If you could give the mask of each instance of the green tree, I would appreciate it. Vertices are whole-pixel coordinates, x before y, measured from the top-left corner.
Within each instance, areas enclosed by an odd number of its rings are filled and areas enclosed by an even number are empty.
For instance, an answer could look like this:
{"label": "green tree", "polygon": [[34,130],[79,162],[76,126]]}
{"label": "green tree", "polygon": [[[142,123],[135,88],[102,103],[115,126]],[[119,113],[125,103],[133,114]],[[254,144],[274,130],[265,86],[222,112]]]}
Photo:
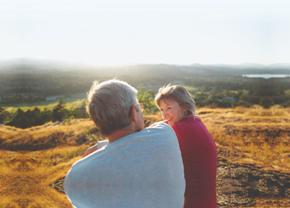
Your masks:
{"label": "green tree", "polygon": [[269,108],[273,105],[274,105],[273,99],[270,97],[263,97],[262,99],[261,97],[260,105],[264,107],[265,108]]}
{"label": "green tree", "polygon": [[0,108],[0,124],[3,124],[5,119],[5,109],[1,107]]}
{"label": "green tree", "polygon": [[86,100],[82,101],[80,106],[72,110],[71,109],[70,116],[73,118],[88,118],[88,115],[86,111],[86,101],[84,101]]}
{"label": "green tree", "polygon": [[154,96],[154,92],[151,91],[139,90],[138,94],[138,98],[139,102],[143,104],[144,110],[145,113],[150,114],[155,113],[159,110],[158,109],[155,104],[154,100],[155,94]]}
{"label": "green tree", "polygon": [[64,120],[66,116],[66,112],[63,101],[61,100],[60,100],[57,105],[53,108],[52,113],[52,121],[62,121]]}
{"label": "green tree", "polygon": [[25,128],[30,127],[30,124],[29,117],[27,117],[25,112],[22,109],[18,108],[14,116],[11,121],[7,123],[7,125],[14,126],[20,128]]}

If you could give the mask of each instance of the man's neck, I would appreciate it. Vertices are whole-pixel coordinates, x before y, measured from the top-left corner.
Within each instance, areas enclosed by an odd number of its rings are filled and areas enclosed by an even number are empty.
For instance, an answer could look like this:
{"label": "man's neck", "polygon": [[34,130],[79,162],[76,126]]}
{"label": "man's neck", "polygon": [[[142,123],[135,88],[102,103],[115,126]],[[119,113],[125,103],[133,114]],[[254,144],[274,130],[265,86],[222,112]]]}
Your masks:
{"label": "man's neck", "polygon": [[130,126],[126,127],[126,128],[115,131],[109,135],[107,135],[107,137],[110,143],[115,141],[123,137],[136,132],[137,131],[133,128],[131,127],[133,126]]}

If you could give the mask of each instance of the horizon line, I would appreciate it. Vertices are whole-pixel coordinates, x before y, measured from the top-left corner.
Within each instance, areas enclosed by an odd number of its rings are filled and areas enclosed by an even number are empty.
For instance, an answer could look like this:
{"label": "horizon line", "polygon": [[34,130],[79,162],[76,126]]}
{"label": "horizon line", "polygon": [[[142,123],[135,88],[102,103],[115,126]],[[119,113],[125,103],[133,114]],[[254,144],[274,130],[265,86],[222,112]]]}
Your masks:
{"label": "horizon line", "polygon": [[202,63],[198,62],[188,63],[172,63],[158,62],[152,63],[154,62],[141,63],[143,62],[137,63],[110,63],[112,64],[106,63],[89,63],[81,61],[77,62],[62,60],[50,59],[28,58],[12,58],[8,59],[0,59],[0,65],[7,64],[21,64],[22,61],[24,65],[25,64],[34,64],[32,63],[39,64],[47,64],[64,65],[62,66],[69,65],[93,67],[106,66],[110,67],[125,66],[147,65],[160,65],[185,66],[202,65],[217,66],[215,65],[231,66],[252,65],[268,66],[279,65],[288,65],[290,68],[290,62],[277,62],[269,63],[251,62],[229,63]]}

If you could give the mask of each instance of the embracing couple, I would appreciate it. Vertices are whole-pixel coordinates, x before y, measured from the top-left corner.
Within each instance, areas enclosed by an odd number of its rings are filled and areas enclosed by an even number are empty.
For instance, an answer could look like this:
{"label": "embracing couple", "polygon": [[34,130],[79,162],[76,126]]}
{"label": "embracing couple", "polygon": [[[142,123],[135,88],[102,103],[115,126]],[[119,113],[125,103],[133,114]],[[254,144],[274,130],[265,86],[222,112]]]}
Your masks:
{"label": "embracing couple", "polygon": [[162,114],[164,121],[156,123],[144,129],[144,122],[142,110],[137,98],[137,90],[126,82],[114,79],[99,83],[95,82],[89,91],[87,109],[96,126],[107,139],[99,142],[87,150],[84,157],[73,165],[65,178],[65,192],[73,205],[78,208],[216,208],[216,168],[217,158],[215,144],[207,129],[202,122],[195,114],[195,103],[187,90],[183,86],[170,85],[160,88],[155,98],[155,102]]}

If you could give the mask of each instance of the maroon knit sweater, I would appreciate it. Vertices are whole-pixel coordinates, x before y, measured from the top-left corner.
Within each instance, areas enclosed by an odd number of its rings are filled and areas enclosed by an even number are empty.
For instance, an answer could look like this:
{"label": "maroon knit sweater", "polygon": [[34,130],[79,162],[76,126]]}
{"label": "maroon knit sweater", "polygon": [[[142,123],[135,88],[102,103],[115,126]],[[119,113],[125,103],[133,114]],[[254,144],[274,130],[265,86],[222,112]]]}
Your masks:
{"label": "maroon knit sweater", "polygon": [[178,138],[182,156],[184,165],[185,178],[186,182],[185,199],[185,203],[184,208],[217,208],[216,199],[216,182],[217,160],[216,146],[212,138],[204,124],[202,123],[201,119],[195,116],[191,116],[185,118],[178,122],[174,124],[173,128]]}

